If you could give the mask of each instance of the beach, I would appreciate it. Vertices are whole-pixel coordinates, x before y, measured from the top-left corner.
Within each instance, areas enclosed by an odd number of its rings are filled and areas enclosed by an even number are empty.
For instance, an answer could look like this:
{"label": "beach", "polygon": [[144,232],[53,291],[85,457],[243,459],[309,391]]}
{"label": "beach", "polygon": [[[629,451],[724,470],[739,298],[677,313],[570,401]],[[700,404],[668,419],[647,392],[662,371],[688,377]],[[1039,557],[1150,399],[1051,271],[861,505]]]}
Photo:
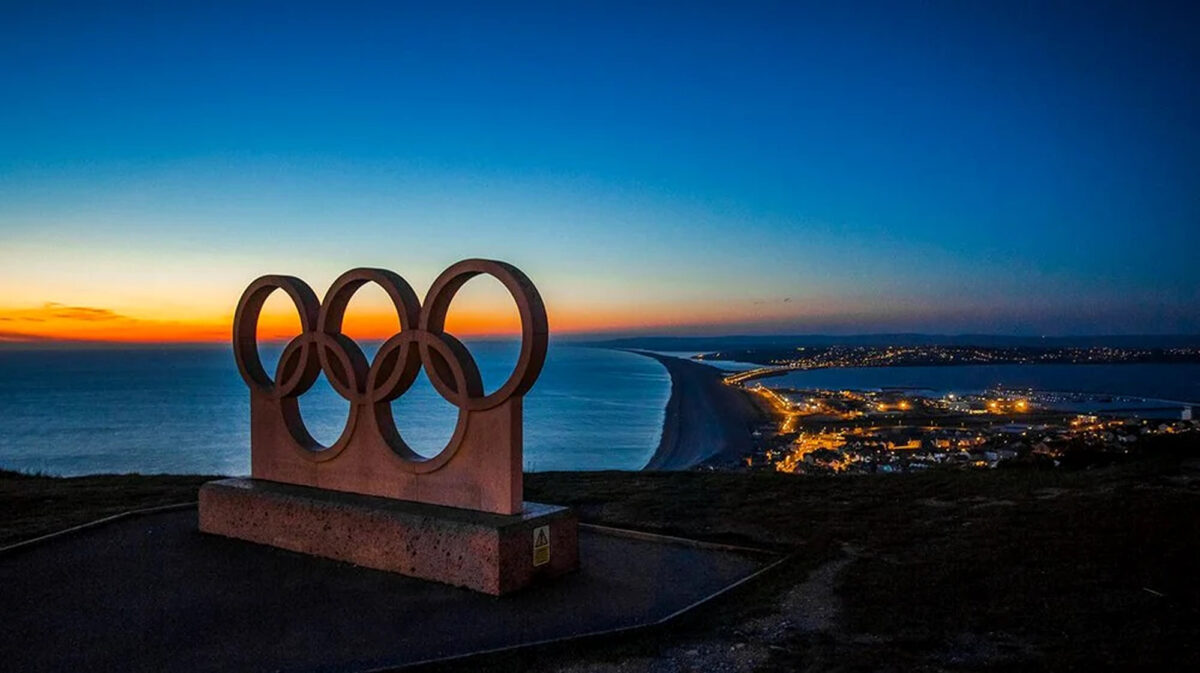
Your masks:
{"label": "beach", "polygon": [[752,433],[756,425],[763,420],[763,413],[743,390],[723,384],[724,373],[713,367],[688,360],[647,351],[629,350],[634,353],[655,359],[668,370],[671,380],[671,391],[664,416],[662,437],[654,454],[643,469],[648,470],[685,470],[717,456],[734,459],[752,449]]}

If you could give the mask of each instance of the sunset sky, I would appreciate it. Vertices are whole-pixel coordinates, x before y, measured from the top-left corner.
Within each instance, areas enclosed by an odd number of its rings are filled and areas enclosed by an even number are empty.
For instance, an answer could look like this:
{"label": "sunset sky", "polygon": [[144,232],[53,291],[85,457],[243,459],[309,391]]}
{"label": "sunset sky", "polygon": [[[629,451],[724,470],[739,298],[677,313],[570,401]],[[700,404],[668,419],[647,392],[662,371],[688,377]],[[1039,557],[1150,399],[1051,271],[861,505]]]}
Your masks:
{"label": "sunset sky", "polygon": [[[0,22],[0,340],[225,341],[236,301],[248,282],[265,273],[297,274],[322,293],[336,275],[355,266],[381,266],[402,274],[422,293],[443,268],[464,257],[490,257],[515,263],[533,279],[547,300],[553,334],[836,333],[894,331],[1060,334],[1200,332],[1200,47],[1198,10],[1116,3],[936,2],[908,12],[903,4],[783,3],[330,3],[4,3]],[[515,311],[497,283],[473,281],[453,310],[451,328],[464,335],[505,333],[515,325]],[[370,337],[393,329],[380,292],[373,289],[351,305],[355,331]],[[284,299],[273,297],[263,334],[282,337],[293,328]]]}

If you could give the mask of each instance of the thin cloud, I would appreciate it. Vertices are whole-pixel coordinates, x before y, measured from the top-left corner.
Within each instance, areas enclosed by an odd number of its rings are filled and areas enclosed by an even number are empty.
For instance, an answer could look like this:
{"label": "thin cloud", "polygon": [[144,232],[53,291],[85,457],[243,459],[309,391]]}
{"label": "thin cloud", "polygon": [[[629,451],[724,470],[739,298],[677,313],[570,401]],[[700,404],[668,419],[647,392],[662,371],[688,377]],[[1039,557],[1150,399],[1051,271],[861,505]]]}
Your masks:
{"label": "thin cloud", "polygon": [[82,306],[70,306],[48,301],[42,308],[50,318],[86,321],[105,321],[127,319],[129,317],[108,309]]}
{"label": "thin cloud", "polygon": [[106,308],[70,305],[54,302],[46,302],[39,307],[31,308],[0,309],[0,321],[11,323],[43,323],[55,321],[71,321],[89,323],[123,321],[132,321],[136,319]]}
{"label": "thin cloud", "polygon": [[7,330],[0,330],[0,342],[39,342],[50,341],[50,338],[42,335],[32,334],[22,332]]}
{"label": "thin cloud", "polygon": [[0,308],[0,320],[5,328],[0,331],[0,343],[10,344],[24,342],[146,342],[217,341],[229,338],[229,328],[226,319],[203,321],[183,321],[139,318],[101,307],[64,304],[59,302],[46,302],[38,306],[15,308]]}

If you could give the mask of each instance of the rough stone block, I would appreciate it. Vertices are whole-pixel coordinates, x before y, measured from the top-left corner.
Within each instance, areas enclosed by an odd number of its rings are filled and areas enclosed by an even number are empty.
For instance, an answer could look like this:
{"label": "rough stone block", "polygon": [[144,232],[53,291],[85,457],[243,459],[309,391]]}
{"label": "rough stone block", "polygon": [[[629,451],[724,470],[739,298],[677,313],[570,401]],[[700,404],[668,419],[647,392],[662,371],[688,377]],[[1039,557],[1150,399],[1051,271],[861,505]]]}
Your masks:
{"label": "rough stone block", "polygon": [[202,532],[231,537],[462,587],[494,595],[510,593],[538,581],[574,570],[578,565],[577,517],[569,508],[525,502],[521,514],[504,515],[250,479],[227,479],[207,483],[199,490],[199,525]]}

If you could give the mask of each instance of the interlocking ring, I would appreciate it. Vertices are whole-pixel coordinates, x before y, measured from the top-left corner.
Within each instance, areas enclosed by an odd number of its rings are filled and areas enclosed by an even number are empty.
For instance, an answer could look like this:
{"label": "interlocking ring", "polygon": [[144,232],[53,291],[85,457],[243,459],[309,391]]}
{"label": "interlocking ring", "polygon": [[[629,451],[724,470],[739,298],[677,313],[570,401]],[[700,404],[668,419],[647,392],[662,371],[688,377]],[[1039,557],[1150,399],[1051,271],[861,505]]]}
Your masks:
{"label": "interlocking ring", "polygon": [[[417,471],[430,471],[444,464],[456,452],[471,413],[491,409],[530,390],[544,363],[549,339],[545,307],[535,286],[519,269],[503,262],[471,258],[452,265],[433,282],[423,305],[404,278],[386,269],[360,268],[348,271],[333,282],[322,303],[304,281],[290,276],[265,275],[251,283],[240,298],[235,318],[233,340],[239,372],[253,392],[281,402],[289,430],[310,460],[329,460],[345,448],[354,432],[358,408],[369,407],[377,428],[392,449]],[[485,395],[478,367],[465,344],[444,330],[447,312],[456,293],[469,279],[481,274],[491,275],[505,286],[517,304],[522,324],[521,349],[513,373],[495,392]],[[459,409],[457,427],[446,447],[435,458],[425,459],[405,445],[392,419],[390,402],[407,392],[423,368],[439,395]],[[402,331],[384,341],[370,363],[357,343],[342,332],[343,317],[350,300],[360,288],[371,281],[384,289],[397,313]],[[309,390],[323,370],[334,390],[352,404],[348,420],[337,442],[325,448],[313,440],[299,415],[297,398]],[[300,314],[301,333],[285,345],[273,379],[266,373],[257,349],[257,325],[264,301],[276,288],[286,291]]]}

